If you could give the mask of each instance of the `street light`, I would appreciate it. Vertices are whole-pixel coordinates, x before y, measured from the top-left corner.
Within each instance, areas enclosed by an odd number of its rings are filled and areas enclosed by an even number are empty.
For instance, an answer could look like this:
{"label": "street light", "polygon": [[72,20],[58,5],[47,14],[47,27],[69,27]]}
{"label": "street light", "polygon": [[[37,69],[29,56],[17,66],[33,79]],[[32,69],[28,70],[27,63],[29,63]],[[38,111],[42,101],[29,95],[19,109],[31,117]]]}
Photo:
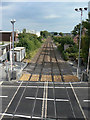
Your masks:
{"label": "street light", "polygon": [[13,21],[11,18],[12,28],[12,36],[13,48],[13,65],[14,63],[14,23],[16,22],[15,18]]}
{"label": "street light", "polygon": [[83,11],[87,10],[87,8],[79,8],[77,9],[76,7],[75,11],[80,12],[81,12],[81,20],[80,31],[80,35],[79,46],[79,50],[78,63],[77,73],[77,77],[79,77],[80,69],[80,54],[81,42],[81,36],[82,32],[81,34],[82,30],[82,19]]}

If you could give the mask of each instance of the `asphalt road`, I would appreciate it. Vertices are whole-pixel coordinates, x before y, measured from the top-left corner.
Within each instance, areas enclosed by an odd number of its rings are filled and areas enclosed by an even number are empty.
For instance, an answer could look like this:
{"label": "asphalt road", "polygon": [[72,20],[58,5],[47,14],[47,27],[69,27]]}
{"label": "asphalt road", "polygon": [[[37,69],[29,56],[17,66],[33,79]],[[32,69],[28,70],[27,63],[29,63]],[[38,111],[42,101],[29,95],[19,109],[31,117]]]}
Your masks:
{"label": "asphalt road", "polygon": [[[27,82],[13,82],[11,83],[3,82],[0,86],[2,89],[2,96],[0,96],[0,99],[2,99],[2,112],[0,113],[2,120],[10,120],[19,119],[23,120],[26,118],[31,119],[46,119],[51,120],[49,119],[60,120],[67,120],[71,119],[71,120],[75,119],[88,120],[90,119],[90,96],[88,93],[89,89],[90,91],[90,85],[89,87],[88,83],[80,83],[82,82],[76,83],[61,83],[54,82],[56,83],[50,82],[29,82],[27,88],[26,86]],[[22,96],[22,94],[24,90],[24,94]]]}

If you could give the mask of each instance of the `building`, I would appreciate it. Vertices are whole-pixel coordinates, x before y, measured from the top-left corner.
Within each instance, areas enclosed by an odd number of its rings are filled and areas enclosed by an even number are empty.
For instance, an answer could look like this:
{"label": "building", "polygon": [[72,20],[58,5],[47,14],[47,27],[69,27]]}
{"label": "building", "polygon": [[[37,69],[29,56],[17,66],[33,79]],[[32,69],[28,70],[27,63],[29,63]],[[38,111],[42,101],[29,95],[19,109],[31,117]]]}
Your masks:
{"label": "building", "polygon": [[9,60],[9,56],[10,44],[3,44],[5,45],[0,45],[0,62],[2,62],[6,60]]}
{"label": "building", "polygon": [[[14,48],[14,58],[15,62],[19,62],[23,60],[25,57],[25,47],[18,47]],[[10,50],[13,51],[13,49]]]}
{"label": "building", "polygon": [[[10,43],[10,36],[12,41],[12,31],[0,31],[0,43]],[[14,37],[14,41],[16,41],[17,43],[18,39],[18,35],[15,31]]]}
{"label": "building", "polygon": [[[6,60],[10,60],[9,54],[10,48],[10,37],[12,42],[12,32],[10,31],[0,31],[0,62],[2,62]],[[18,42],[18,35],[15,31],[14,36],[15,43],[16,42]]]}

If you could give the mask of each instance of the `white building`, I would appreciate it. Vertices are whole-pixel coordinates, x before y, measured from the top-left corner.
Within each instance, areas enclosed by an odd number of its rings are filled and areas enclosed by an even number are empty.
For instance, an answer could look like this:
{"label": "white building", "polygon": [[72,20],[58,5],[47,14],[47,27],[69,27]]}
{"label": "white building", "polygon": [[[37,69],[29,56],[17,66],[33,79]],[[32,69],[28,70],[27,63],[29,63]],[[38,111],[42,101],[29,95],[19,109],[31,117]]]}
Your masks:
{"label": "white building", "polygon": [[[37,35],[39,38],[40,34],[40,31],[32,30],[27,30],[26,28],[26,33],[29,33]],[[20,32],[23,33],[23,31]]]}
{"label": "white building", "polygon": [[[18,47],[14,48],[14,59],[17,63],[18,62],[22,61],[25,57],[25,47]],[[13,49],[10,50],[13,51]]]}

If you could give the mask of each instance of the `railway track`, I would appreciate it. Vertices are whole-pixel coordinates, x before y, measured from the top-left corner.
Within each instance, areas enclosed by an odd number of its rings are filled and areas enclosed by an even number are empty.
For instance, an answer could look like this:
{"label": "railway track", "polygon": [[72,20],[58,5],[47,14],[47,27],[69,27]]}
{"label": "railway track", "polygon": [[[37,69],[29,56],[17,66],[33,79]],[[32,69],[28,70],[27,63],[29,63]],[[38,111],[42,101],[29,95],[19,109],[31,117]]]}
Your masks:
{"label": "railway track", "polygon": [[[8,105],[8,109],[5,112],[5,113],[10,114],[10,110],[13,105],[14,107],[12,111],[12,115],[9,120],[13,120],[18,117],[16,116],[17,112],[20,107],[27,90],[30,82],[36,82],[34,81],[40,82],[43,86],[44,89],[42,95],[43,96],[42,98],[38,98],[39,88],[39,84],[35,85],[37,86],[36,89],[33,102],[32,105],[33,106],[31,111],[30,114],[30,118],[31,120],[35,119],[34,115],[35,111],[35,108],[37,104],[37,98],[40,99],[42,99],[41,110],[41,114],[39,118],[36,117],[37,120],[38,119],[44,119],[46,120],[48,117],[47,109],[48,107],[48,99],[49,93],[48,88],[50,84],[48,83],[52,82],[53,92],[53,99],[50,100],[53,100],[54,108],[54,115],[55,113],[54,119],[57,119],[57,109],[56,102],[57,98],[56,97],[55,84],[53,83],[58,82],[62,82],[65,88],[66,93],[68,97],[69,103],[71,107],[69,108],[73,111],[73,115],[75,119],[75,116],[72,104],[70,98],[69,93],[66,86],[63,73],[61,70],[61,67],[59,62],[58,61],[57,56],[55,50],[53,46],[53,43],[49,37],[46,42],[45,42],[43,46],[40,50],[39,52],[32,61],[32,63],[28,64],[24,71],[24,72],[27,72],[27,74],[25,73],[25,74],[27,78],[25,83],[24,84],[25,87],[22,90],[21,86],[20,88],[18,88],[18,94],[20,94],[16,103],[16,106],[12,100],[9,107]],[[20,85],[22,86],[24,79],[24,77],[21,78],[22,84]],[[17,97],[17,94],[14,96]],[[20,92],[21,91],[23,92]]]}
{"label": "railway track", "polygon": [[[53,43],[51,39],[49,37],[45,44],[39,52],[34,58],[31,63],[27,65],[27,66],[24,70],[24,72],[21,78],[19,79],[22,81],[28,81],[28,77],[29,79],[31,75],[33,77],[29,80],[32,81],[42,81],[57,82],[78,82],[79,80],[76,76],[72,75],[72,73],[71,69],[67,70],[67,74],[64,74],[65,68],[65,66],[64,69],[63,71],[62,65],[64,66],[67,64],[65,62],[61,63],[59,59],[58,61],[58,56],[56,51],[53,45]],[[67,67],[69,68],[68,64]],[[32,70],[33,68],[33,72]]]}

